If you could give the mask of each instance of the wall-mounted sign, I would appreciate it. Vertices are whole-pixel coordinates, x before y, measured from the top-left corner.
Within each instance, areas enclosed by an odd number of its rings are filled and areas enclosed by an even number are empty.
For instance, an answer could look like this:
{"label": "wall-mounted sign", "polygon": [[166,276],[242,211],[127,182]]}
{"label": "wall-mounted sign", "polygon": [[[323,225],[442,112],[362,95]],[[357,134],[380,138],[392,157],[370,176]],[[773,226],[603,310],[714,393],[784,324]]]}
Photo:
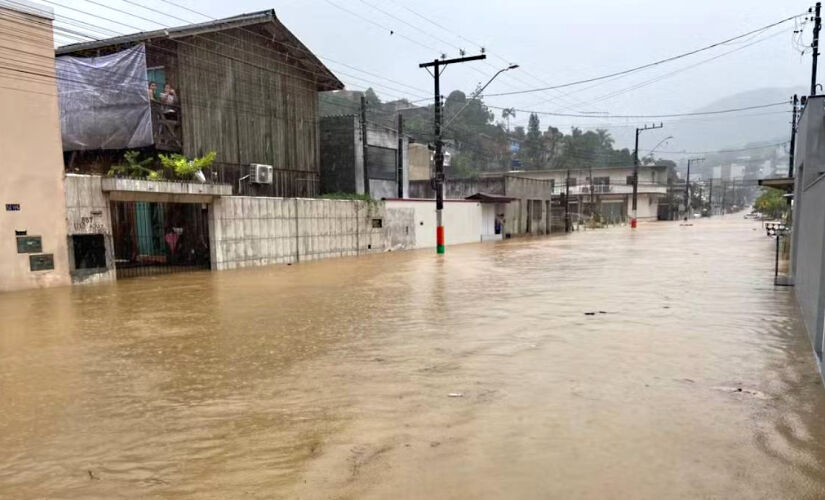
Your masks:
{"label": "wall-mounted sign", "polygon": [[42,240],[40,236],[17,236],[17,253],[38,253],[42,252]]}
{"label": "wall-mounted sign", "polygon": [[5,204],[5,210],[8,211],[20,211],[20,204]]}
{"label": "wall-mounted sign", "polygon": [[54,270],[54,259],[53,254],[39,254],[35,255],[30,255],[30,270],[33,271]]}

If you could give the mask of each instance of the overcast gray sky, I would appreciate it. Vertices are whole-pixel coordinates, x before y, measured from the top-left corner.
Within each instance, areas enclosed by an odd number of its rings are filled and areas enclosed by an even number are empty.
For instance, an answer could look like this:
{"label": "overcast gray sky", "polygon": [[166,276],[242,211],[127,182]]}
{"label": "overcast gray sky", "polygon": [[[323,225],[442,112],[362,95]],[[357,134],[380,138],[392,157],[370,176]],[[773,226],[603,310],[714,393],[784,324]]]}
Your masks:
{"label": "overcast gray sky", "polygon": [[[458,89],[469,92],[510,61],[522,67],[501,76],[487,90],[487,94],[553,85],[619,71],[691,50],[738,35],[807,10],[809,2],[793,0],[697,0],[683,3],[669,0],[577,1],[533,0],[496,1],[490,0],[233,0],[173,0],[177,3],[215,18],[274,7],[280,20],[335,71],[351,90],[372,86],[383,99],[428,97],[432,91],[432,78],[417,64],[441,55],[458,56],[458,47],[474,55],[482,45],[487,51],[489,60],[449,67],[443,76],[443,94]],[[623,78],[551,92],[486,98],[489,105],[549,111],[648,114],[689,112],[730,94],[767,87],[806,87],[809,79],[810,55],[801,56],[792,39],[793,21],[748,39]],[[196,22],[208,19],[158,0],[139,1],[154,13],[122,0],[104,0],[106,4],[171,25],[183,24],[176,17]],[[54,0],[61,4],[147,29],[161,27],[138,18],[119,15],[88,0]],[[635,124],[639,119],[622,121],[591,118],[542,117],[542,128],[551,125],[567,130],[573,124]],[[634,90],[609,95],[735,49],[739,50]],[[621,146],[631,146],[632,129],[614,129]],[[409,85],[404,86],[333,63],[330,59]],[[55,7],[56,13],[83,18],[78,12]],[[515,122],[526,123],[527,114],[519,113]],[[810,25],[806,27],[804,43],[810,43]],[[120,32],[130,31],[121,25],[107,25]],[[427,22],[415,13],[433,20],[442,27]],[[105,24],[98,18],[85,18],[96,24]]]}

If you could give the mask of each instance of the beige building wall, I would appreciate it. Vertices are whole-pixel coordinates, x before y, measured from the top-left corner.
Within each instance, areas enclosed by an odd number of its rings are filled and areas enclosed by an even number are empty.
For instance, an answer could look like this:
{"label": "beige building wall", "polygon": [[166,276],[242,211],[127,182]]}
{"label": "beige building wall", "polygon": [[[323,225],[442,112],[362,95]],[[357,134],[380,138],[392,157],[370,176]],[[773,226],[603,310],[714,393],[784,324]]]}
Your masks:
{"label": "beige building wall", "polygon": [[409,146],[409,181],[422,180],[430,180],[430,152],[426,144],[416,143],[411,143]]}
{"label": "beige building wall", "polygon": [[[65,198],[63,182],[63,166],[58,104],[54,64],[51,10],[23,0],[0,0],[0,58],[10,62],[0,72],[0,150],[0,291],[69,284]],[[36,255],[51,254],[54,259],[54,270],[30,271],[30,253],[18,253],[16,231],[25,231],[27,235],[42,237],[42,250]]]}

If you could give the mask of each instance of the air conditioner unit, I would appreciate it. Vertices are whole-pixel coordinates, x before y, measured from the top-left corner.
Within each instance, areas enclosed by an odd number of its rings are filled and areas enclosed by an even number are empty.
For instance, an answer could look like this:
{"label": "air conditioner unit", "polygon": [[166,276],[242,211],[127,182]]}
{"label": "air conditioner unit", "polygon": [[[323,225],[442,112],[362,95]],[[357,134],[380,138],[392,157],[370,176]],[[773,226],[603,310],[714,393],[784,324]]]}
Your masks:
{"label": "air conditioner unit", "polygon": [[273,180],[273,168],[271,165],[257,164],[250,164],[249,178],[251,183],[262,184],[272,184]]}

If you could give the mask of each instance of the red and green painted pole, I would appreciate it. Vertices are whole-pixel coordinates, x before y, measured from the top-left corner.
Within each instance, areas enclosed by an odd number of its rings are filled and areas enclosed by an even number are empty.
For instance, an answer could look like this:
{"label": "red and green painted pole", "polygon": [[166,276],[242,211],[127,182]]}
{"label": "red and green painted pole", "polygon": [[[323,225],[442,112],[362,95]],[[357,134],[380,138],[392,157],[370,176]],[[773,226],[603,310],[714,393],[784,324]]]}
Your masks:
{"label": "red and green painted pole", "polygon": [[443,67],[449,64],[486,59],[486,54],[450,59],[437,59],[430,62],[418,64],[420,68],[433,68],[434,86],[434,124],[435,146],[434,162],[435,172],[433,180],[433,187],[436,192],[436,248],[438,254],[445,254],[445,234],[442,215],[443,207],[444,161],[442,134],[442,110],[440,90],[440,75]]}

